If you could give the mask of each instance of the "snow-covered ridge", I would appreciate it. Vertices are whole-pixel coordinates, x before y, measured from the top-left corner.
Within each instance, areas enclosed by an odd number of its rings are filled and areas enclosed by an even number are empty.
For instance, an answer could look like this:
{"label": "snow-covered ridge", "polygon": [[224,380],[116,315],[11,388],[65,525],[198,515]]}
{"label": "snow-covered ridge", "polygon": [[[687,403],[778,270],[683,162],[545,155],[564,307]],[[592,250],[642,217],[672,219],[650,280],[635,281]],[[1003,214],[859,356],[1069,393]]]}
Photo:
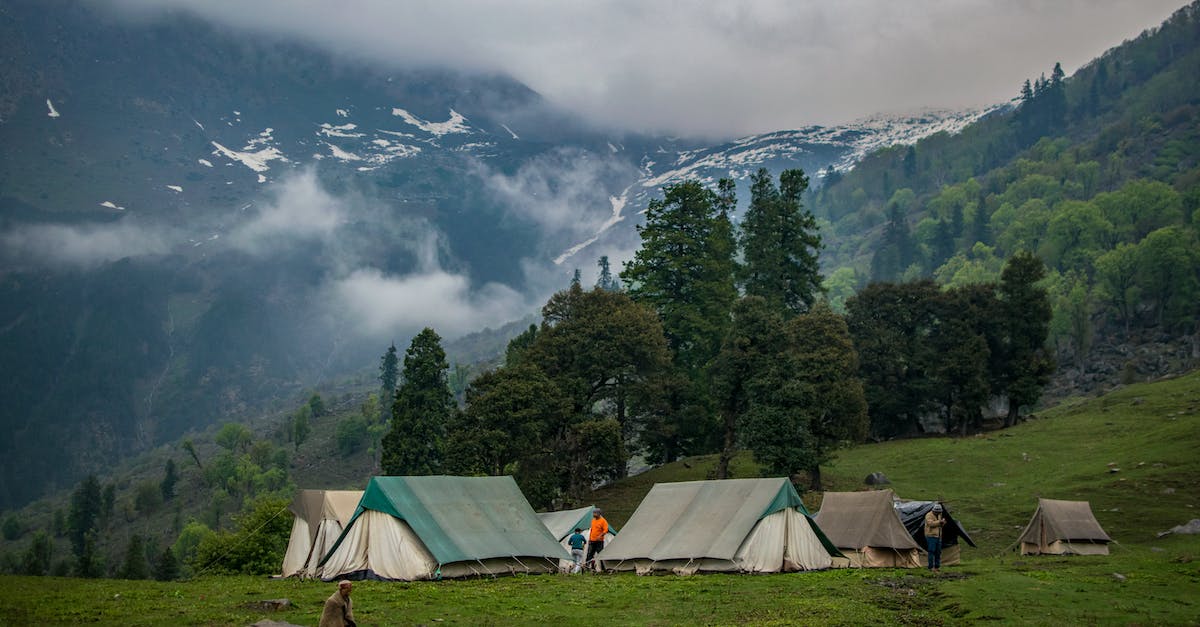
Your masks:
{"label": "snow-covered ridge", "polygon": [[233,150],[215,141],[210,141],[215,149],[212,154],[223,156],[230,160],[238,162],[255,172],[260,173],[260,182],[265,180],[261,173],[270,170],[269,162],[275,160],[286,163],[290,161],[277,147],[273,145],[272,128],[265,128],[256,138],[252,139],[239,151]]}

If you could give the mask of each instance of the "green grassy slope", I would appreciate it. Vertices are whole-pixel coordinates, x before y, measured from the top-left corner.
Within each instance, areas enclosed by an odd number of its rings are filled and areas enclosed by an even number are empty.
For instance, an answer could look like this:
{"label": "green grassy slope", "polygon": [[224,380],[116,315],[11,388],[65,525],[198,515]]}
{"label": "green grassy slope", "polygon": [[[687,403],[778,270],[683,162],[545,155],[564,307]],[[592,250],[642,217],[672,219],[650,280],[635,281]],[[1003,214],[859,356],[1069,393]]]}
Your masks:
{"label": "green grassy slope", "polygon": [[[1011,543],[1032,513],[1038,497],[1090,500],[1099,522],[1121,543],[1145,543],[1154,539],[1155,533],[1200,515],[1200,454],[1200,371],[1172,380],[1128,386],[1095,399],[1069,401],[1013,428],[972,437],[901,440],[858,446],[841,451],[824,472],[826,490],[851,491],[865,488],[861,482],[868,473],[880,470],[892,480],[892,488],[903,498],[941,498],[950,504],[986,554],[1001,550]],[[712,455],[672,463],[595,492],[595,503],[608,511],[614,524],[623,523],[655,482],[705,479],[717,461]],[[735,463],[735,476],[758,476],[755,464],[744,454]],[[819,509],[819,494],[805,495],[812,510]],[[1108,463],[1115,462],[1119,472],[1110,473]]]}

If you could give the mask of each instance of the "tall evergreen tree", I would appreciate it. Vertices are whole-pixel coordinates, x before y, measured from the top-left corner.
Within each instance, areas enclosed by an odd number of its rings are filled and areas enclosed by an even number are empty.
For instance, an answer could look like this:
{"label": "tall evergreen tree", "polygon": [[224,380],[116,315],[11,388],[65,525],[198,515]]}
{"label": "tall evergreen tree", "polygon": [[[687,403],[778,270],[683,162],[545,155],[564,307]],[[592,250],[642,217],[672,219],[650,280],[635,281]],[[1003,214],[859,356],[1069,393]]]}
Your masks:
{"label": "tall evergreen tree", "polygon": [[750,205],[741,224],[741,248],[744,261],[739,273],[746,294],[760,296],[784,315],[791,316],[808,310],[822,290],[818,256],[821,244],[814,216],[802,206],[801,197],[808,187],[808,179],[800,169],[785,170],[781,174],[778,188],[767,170],[763,167],[753,176]]}
{"label": "tall evergreen tree", "polygon": [[734,249],[731,229],[727,229],[728,217],[717,209],[718,196],[696,181],[687,181],[664,188],[664,199],[653,199],[647,208],[645,224],[637,227],[643,244],[621,275],[631,297],[658,312],[670,347],[677,363],[689,374],[698,373],[717,352],[729,322],[728,314],[737,294],[733,281]]}
{"label": "tall evergreen tree", "polygon": [[1005,425],[1012,425],[1018,416],[1020,408],[1035,403],[1054,369],[1053,359],[1044,348],[1048,335],[1052,311],[1047,293],[1038,283],[1045,275],[1045,266],[1037,256],[1028,252],[1019,252],[1008,260],[1002,272],[998,290],[1005,327],[1004,336],[1004,363],[1007,376],[1003,383],[1009,398],[1009,409]]}
{"label": "tall evergreen tree", "polygon": [[391,430],[383,437],[381,464],[387,475],[431,475],[440,471],[446,427],[456,409],[447,379],[448,364],[437,333],[432,328],[424,328],[413,340],[404,357],[403,382],[398,388],[393,406]]}
{"label": "tall evergreen tree", "polygon": [[168,459],[165,465],[164,476],[160,484],[160,488],[162,496],[164,502],[169,501],[175,497],[175,488],[179,478],[175,462],[171,459]]}
{"label": "tall evergreen tree", "polygon": [[607,255],[600,257],[598,262],[599,270],[599,274],[596,286],[597,288],[609,291],[618,291],[620,288],[619,280],[612,274],[609,259]]}
{"label": "tall evergreen tree", "polygon": [[90,475],[78,485],[71,498],[68,520],[68,533],[74,555],[78,558],[84,553],[89,535],[98,529],[103,507],[101,488],[100,483],[94,475]]}
{"label": "tall evergreen tree", "polygon": [[119,578],[132,580],[149,579],[149,569],[146,557],[146,549],[143,537],[139,534],[133,534],[130,538],[123,563],[119,572]]}
{"label": "tall evergreen tree", "polygon": [[380,384],[379,400],[380,422],[385,423],[390,416],[395,393],[399,377],[399,360],[396,347],[393,341],[381,359],[379,380]]}

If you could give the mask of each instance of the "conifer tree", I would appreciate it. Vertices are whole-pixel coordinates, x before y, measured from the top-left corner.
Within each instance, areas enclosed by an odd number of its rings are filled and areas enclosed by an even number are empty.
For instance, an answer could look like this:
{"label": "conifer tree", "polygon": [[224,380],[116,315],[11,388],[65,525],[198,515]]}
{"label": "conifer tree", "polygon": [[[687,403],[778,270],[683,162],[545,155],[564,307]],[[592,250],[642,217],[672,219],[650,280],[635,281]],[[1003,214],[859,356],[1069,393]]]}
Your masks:
{"label": "conifer tree", "polygon": [[603,290],[612,291],[618,291],[620,288],[620,283],[612,273],[608,256],[606,255],[599,258],[598,265],[600,269],[596,287]]}
{"label": "conifer tree", "polygon": [[440,343],[441,337],[431,328],[424,328],[412,341],[404,356],[403,383],[399,386],[393,406],[391,430],[383,437],[381,464],[387,475],[433,475],[441,470],[445,432],[455,408],[447,377],[449,366]]}
{"label": "conifer tree", "polygon": [[728,312],[737,295],[733,280],[734,267],[732,233],[727,226],[728,218],[717,208],[718,196],[695,180],[664,187],[664,198],[652,200],[647,210],[645,224],[637,227],[643,244],[620,275],[631,297],[659,312],[668,342],[677,364],[689,373],[698,373],[717,352],[728,323]]}
{"label": "conifer tree", "polygon": [[782,314],[789,317],[808,310],[822,290],[818,256],[821,243],[814,216],[803,207],[801,198],[808,186],[808,179],[801,169],[784,170],[780,176],[778,188],[766,168],[759,170],[753,177],[751,202],[741,226],[741,247],[745,264],[740,268],[741,282],[746,294],[762,297]]}
{"label": "conifer tree", "polygon": [[379,395],[380,423],[385,423],[390,416],[396,388],[398,383],[399,373],[399,361],[394,341],[381,358],[380,373],[379,379],[381,383]]}
{"label": "conifer tree", "polygon": [[171,459],[168,459],[165,465],[164,476],[160,484],[160,488],[164,502],[169,501],[175,497],[175,487],[178,481],[178,474],[175,462]]}
{"label": "conifer tree", "polygon": [[123,563],[119,572],[119,578],[124,579],[137,580],[149,578],[149,570],[146,558],[146,551],[143,537],[138,534],[133,534],[129,541]]}

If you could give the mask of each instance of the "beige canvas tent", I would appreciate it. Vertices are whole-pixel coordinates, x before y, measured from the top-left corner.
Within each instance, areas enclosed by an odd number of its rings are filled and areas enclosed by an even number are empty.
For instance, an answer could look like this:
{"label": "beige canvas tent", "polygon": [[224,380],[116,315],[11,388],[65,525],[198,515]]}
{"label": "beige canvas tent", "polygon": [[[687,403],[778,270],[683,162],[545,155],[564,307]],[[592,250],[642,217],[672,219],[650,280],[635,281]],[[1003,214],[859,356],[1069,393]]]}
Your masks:
{"label": "beige canvas tent", "polygon": [[1045,554],[1060,555],[1105,555],[1109,553],[1108,544],[1111,540],[1095,518],[1088,502],[1059,500],[1039,498],[1037,508],[1031,520],[1020,537],[1021,553],[1027,555]]}
{"label": "beige canvas tent", "polygon": [[540,521],[511,477],[474,477],[424,476],[416,477],[373,477],[365,490],[354,515],[321,564],[321,578],[410,580],[504,574],[557,572],[559,561],[570,557]]}
{"label": "beige canvas tent", "polygon": [[893,504],[894,496],[890,489],[864,492],[826,492],[815,521],[848,560],[837,560],[834,566],[869,567],[918,568],[922,566],[921,559],[922,552],[903,524]]}
{"label": "beige canvas tent", "polygon": [[797,492],[786,478],[661,483],[654,485],[622,530],[598,556],[603,567],[611,570],[662,571],[690,574],[700,571],[731,572],[778,572],[829,568],[835,550],[808,515]]}
{"label": "beige canvas tent", "polygon": [[289,508],[295,517],[289,542],[282,565],[282,577],[318,577],[317,564],[334,543],[352,517],[362,495],[362,491],[299,490]]}
{"label": "beige canvas tent", "polygon": [[[581,529],[584,536],[588,538],[589,534],[594,506],[587,506],[582,508],[540,513],[536,514],[539,519],[561,545],[569,553],[568,540],[576,528]],[[615,528],[611,527],[605,538],[606,545],[610,543],[615,536]],[[563,560],[559,565],[561,569],[566,570],[573,564],[572,560]]]}

